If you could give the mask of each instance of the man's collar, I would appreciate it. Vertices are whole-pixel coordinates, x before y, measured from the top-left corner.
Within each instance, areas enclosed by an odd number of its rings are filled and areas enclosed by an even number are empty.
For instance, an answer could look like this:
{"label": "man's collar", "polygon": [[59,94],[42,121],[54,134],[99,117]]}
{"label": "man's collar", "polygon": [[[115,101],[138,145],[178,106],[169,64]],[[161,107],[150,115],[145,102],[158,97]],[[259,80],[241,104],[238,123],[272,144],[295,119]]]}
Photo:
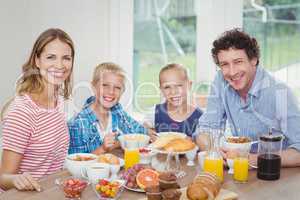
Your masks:
{"label": "man's collar", "polygon": [[260,90],[261,90],[266,87],[264,86],[269,86],[269,79],[265,76],[264,69],[260,68],[262,67],[257,66],[254,80],[250,89],[248,93],[248,94],[258,98]]}

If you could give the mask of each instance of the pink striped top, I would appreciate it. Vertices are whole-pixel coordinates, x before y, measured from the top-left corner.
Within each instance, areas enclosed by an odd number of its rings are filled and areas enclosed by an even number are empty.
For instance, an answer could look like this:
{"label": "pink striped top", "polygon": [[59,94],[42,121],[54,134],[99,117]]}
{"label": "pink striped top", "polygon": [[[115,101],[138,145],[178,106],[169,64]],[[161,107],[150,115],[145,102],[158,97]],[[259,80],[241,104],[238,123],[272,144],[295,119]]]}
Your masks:
{"label": "pink striped top", "polygon": [[3,149],[10,150],[23,155],[23,157],[19,167],[19,173],[27,172],[31,174],[34,178],[38,179],[62,169],[63,164],[68,151],[69,141],[69,137],[65,114],[63,111],[63,100],[60,99],[56,108],[52,109],[45,109],[38,106],[34,103],[28,95],[17,96],[12,107],[6,116],[3,122],[3,126],[2,130],[3,134]]}

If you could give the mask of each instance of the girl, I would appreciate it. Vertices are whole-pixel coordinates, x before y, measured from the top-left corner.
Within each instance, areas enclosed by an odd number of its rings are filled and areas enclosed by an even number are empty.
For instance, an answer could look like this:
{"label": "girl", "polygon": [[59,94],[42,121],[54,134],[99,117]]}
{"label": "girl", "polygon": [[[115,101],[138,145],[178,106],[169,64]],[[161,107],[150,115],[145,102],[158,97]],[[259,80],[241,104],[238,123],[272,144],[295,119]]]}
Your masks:
{"label": "girl", "polygon": [[195,130],[199,119],[203,112],[200,109],[188,104],[188,93],[191,88],[192,82],[189,80],[186,69],[180,64],[169,64],[162,68],[159,74],[160,89],[162,93],[166,100],[163,104],[156,104],[154,114],[151,114],[151,116],[147,116],[145,124],[146,126],[154,128],[156,132],[166,132],[171,131],[184,133],[191,138]]}
{"label": "girl", "polygon": [[4,118],[2,131],[3,137],[3,148],[2,161],[0,173],[0,187],[6,190],[14,187],[20,190],[41,190],[37,180],[47,175],[54,173],[62,168],[64,160],[67,154],[69,139],[65,115],[62,108],[63,99],[67,99],[70,95],[71,91],[71,76],[73,68],[74,48],[71,38],[63,31],[59,29],[48,29],[39,36],[34,45],[29,58],[22,68],[23,73],[17,84],[17,94],[14,99],[7,114]]}
{"label": "girl", "polygon": [[110,151],[116,148],[121,144],[116,140],[117,134],[138,133],[142,133],[146,134],[147,130],[127,114],[119,103],[119,101],[125,89],[125,73],[119,66],[113,63],[102,63],[95,68],[92,81],[91,83],[93,91],[95,95],[87,99],[82,111],[77,114],[74,118],[70,120],[68,124],[70,137],[70,144],[69,153],[76,153],[81,152],[98,154]]}

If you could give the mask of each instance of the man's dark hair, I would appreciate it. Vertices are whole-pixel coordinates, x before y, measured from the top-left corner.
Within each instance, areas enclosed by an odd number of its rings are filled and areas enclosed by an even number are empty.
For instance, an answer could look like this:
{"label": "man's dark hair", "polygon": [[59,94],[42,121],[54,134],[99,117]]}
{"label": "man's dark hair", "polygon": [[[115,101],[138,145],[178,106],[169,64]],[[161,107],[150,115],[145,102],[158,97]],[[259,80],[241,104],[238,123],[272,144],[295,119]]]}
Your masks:
{"label": "man's dark hair", "polygon": [[229,48],[245,50],[246,53],[249,59],[257,58],[257,66],[259,63],[260,51],[259,46],[255,38],[251,37],[240,29],[236,28],[225,32],[217,39],[213,42],[213,47],[211,51],[214,62],[218,65],[219,65],[219,61],[217,56],[220,51],[223,50],[228,50]]}

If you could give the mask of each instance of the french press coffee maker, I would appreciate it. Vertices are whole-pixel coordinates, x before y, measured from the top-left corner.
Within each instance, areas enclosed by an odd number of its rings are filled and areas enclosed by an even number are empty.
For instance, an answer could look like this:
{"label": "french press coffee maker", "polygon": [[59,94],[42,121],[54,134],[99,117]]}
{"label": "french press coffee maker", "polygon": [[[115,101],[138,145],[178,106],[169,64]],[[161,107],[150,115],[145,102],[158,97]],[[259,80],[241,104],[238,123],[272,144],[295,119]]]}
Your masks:
{"label": "french press coffee maker", "polygon": [[259,137],[258,151],[257,166],[258,164],[257,174],[257,178],[264,180],[276,180],[280,178],[281,160],[282,143],[283,139],[283,135],[274,135],[273,136],[271,132],[268,135],[264,135]]}

